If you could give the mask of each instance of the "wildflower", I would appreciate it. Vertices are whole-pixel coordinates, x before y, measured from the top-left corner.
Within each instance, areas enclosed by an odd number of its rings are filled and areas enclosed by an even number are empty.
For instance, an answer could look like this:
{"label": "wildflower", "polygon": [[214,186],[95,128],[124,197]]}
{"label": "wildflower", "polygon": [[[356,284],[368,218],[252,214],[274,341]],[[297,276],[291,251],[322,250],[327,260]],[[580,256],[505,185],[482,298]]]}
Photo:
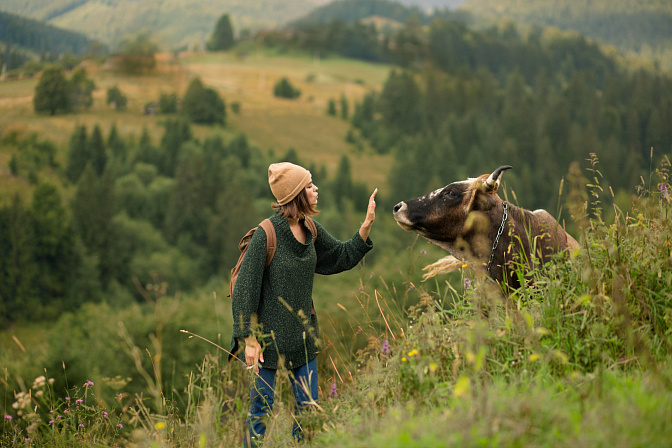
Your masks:
{"label": "wildflower", "polygon": [[5,415],[5,419],[10,421],[14,418],[10,415]]}
{"label": "wildflower", "polygon": [[65,397],[66,402],[67,401],[70,401],[70,397]]}
{"label": "wildflower", "polygon": [[386,337],[383,342],[382,348],[381,350],[383,354],[388,355],[390,352],[388,339]]}
{"label": "wildflower", "polygon": [[414,285],[412,283],[409,287],[409,290],[413,290],[414,289]]}
{"label": "wildflower", "polygon": [[33,389],[37,389],[42,387],[44,386],[46,381],[46,377],[44,376],[38,376],[34,381],[33,385]]}
{"label": "wildflower", "polygon": [[668,196],[668,188],[667,184],[664,183],[660,185],[660,191],[664,198]]}
{"label": "wildflower", "polygon": [[51,420],[47,423],[49,424],[53,424],[55,421],[56,420]]}
{"label": "wildflower", "polygon": [[78,404],[83,403],[83,399],[77,399],[76,402]]}
{"label": "wildflower", "polygon": [[421,253],[422,255],[426,255],[427,253],[427,251],[426,250],[422,250]]}
{"label": "wildflower", "polygon": [[123,425],[120,423],[116,425],[118,426],[117,427],[121,429],[122,427],[123,429]]}
{"label": "wildflower", "polygon": [[464,287],[465,291],[468,291],[470,289],[471,281],[469,278],[465,278],[464,281]]}
{"label": "wildflower", "polygon": [[335,397],[338,395],[337,390],[337,386],[335,382],[332,382],[330,390],[330,397],[334,398]]}
{"label": "wildflower", "polygon": [[81,428],[85,427],[84,426],[83,422],[82,424],[81,422],[78,426]]}
{"label": "wildflower", "polygon": [[165,423],[161,422],[159,422],[155,424],[156,429],[160,430],[166,427]]}
{"label": "wildflower", "polygon": [[406,362],[407,360],[407,358],[406,357],[402,357],[402,362]]}
{"label": "wildflower", "polygon": [[415,349],[414,349],[408,353],[408,356],[414,356],[418,354],[418,351]]}
{"label": "wildflower", "polygon": [[107,418],[108,417],[108,413],[105,411],[103,411],[103,417]]}
{"label": "wildflower", "polygon": [[83,385],[86,387],[90,386],[94,386],[94,383],[93,382],[89,380],[90,381],[88,381]]}

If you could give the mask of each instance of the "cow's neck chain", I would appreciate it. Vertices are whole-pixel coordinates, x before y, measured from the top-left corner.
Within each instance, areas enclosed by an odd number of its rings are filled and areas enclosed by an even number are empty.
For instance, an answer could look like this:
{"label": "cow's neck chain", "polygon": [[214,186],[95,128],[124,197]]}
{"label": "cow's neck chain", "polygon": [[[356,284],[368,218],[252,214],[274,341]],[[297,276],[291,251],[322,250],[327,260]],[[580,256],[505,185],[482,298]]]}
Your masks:
{"label": "cow's neck chain", "polygon": [[498,246],[499,240],[504,230],[504,228],[508,215],[507,210],[508,206],[506,202],[503,202],[503,215],[502,220],[492,247],[491,254],[487,267],[487,272],[489,275],[492,262],[494,258],[495,252]]}

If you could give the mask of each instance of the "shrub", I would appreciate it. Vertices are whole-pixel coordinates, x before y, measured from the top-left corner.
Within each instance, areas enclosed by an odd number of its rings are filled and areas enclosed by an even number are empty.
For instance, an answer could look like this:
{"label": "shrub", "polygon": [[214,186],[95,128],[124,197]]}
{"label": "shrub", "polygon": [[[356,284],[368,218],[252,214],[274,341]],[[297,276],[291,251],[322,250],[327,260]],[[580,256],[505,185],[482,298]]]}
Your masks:
{"label": "shrub", "polygon": [[274,96],[278,97],[290,99],[298,98],[301,94],[300,90],[293,87],[293,86],[286,77],[284,77],[274,85]]}
{"label": "shrub", "polygon": [[159,101],[159,112],[162,114],[170,114],[178,112],[178,99],[176,93],[172,93],[168,94],[164,93],[161,93]]}
{"label": "shrub", "polygon": [[127,101],[126,97],[120,90],[117,86],[115,86],[107,90],[107,99],[106,103],[112,106],[115,110],[122,111],[126,110]]}
{"label": "shrub", "polygon": [[215,90],[204,86],[199,78],[195,78],[190,84],[184,96],[182,107],[182,113],[186,115],[192,122],[203,124],[219,124],[224,125],[226,116],[226,107],[224,102]]}

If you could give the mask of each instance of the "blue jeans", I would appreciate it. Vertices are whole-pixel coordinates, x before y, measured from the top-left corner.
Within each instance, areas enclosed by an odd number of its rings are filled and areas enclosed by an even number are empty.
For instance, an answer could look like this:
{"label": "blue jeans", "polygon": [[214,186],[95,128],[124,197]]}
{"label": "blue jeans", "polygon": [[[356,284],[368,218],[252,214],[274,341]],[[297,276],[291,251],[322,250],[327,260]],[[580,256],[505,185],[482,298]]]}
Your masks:
{"label": "blue jeans", "polygon": [[[243,446],[248,447],[248,437],[252,447],[256,446],[258,441],[264,438],[266,427],[263,418],[273,410],[276,370],[259,367],[259,375],[255,377],[254,383],[250,390],[250,400],[251,404],[245,424],[246,432]],[[317,361],[314,359],[307,364],[292,370],[289,376],[291,385],[296,401],[296,413],[308,409],[312,401],[317,401],[318,395]],[[292,431],[293,438],[298,441],[303,440],[302,427],[294,420]]]}

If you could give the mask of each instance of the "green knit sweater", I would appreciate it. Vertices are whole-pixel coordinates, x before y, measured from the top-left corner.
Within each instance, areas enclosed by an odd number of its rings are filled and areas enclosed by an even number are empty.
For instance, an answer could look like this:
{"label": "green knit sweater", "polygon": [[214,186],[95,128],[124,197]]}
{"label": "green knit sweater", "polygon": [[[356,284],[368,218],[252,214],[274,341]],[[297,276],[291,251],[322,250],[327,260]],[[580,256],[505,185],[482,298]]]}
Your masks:
{"label": "green knit sweater", "polygon": [[314,273],[326,275],[334,274],[353,268],[374,245],[369,238],[365,243],[357,231],[349,241],[342,242],[333,237],[316,221],[317,238],[314,244],[310,230],[306,227],[307,243],[303,245],[295,238],[285,217],[275,213],[270,219],[274,226],[277,238],[277,249],[269,267],[265,268],[266,246],[266,233],[260,228],[254,233],[244,258],[232,297],[233,326],[232,353],[236,353],[239,343],[247,336],[251,334],[250,323],[256,317],[258,323],[262,325],[262,344],[264,360],[262,367],[276,369],[280,356],[284,357],[286,367],[292,369],[302,366],[316,357],[318,350],[316,342],[319,333],[312,297]]}

